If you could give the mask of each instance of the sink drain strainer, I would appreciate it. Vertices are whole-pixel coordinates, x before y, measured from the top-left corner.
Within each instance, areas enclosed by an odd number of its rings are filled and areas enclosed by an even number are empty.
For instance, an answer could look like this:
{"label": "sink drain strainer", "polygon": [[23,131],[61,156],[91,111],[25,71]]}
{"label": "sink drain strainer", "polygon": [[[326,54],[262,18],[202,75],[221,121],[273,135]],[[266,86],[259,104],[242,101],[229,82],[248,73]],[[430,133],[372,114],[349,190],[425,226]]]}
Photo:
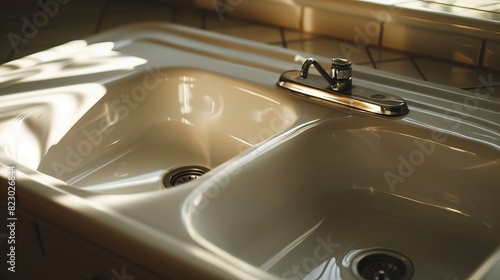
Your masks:
{"label": "sink drain strainer", "polygon": [[209,171],[209,169],[201,166],[186,166],[179,168],[175,169],[167,173],[164,178],[164,183],[165,187],[172,187],[180,185],[196,179],[204,174]]}
{"label": "sink drain strainer", "polygon": [[375,250],[364,251],[354,258],[352,265],[352,271],[357,278],[361,280],[409,280],[413,275],[413,265],[407,257],[399,253],[388,250],[377,249]]}

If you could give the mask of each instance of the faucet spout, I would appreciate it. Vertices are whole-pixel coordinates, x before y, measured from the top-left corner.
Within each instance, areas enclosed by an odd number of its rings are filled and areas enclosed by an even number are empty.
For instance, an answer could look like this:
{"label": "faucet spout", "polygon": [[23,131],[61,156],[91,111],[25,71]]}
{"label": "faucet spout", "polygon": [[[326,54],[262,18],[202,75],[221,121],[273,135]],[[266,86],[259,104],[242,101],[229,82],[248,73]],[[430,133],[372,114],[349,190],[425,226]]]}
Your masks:
{"label": "faucet spout", "polygon": [[307,58],[302,65],[300,73],[300,78],[305,79],[308,77],[309,68],[313,66],[328,83],[333,91],[339,92],[342,91],[349,91],[352,87],[351,64],[348,60],[337,58],[332,59],[332,75],[330,76],[322,66],[318,63],[316,59],[312,58]]}

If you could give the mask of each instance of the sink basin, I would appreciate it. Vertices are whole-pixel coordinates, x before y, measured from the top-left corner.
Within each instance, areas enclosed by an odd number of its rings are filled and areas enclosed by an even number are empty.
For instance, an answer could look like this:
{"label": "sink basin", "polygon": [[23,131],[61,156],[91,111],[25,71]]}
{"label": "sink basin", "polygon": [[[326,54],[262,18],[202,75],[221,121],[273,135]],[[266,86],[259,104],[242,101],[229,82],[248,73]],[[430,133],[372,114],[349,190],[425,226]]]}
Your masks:
{"label": "sink basin", "polygon": [[[500,245],[500,211],[498,207],[500,160],[497,147],[417,126],[384,119],[370,119],[360,114],[346,120],[324,122],[290,138],[266,152],[266,158],[257,158],[240,169],[246,170],[222,189],[208,183],[206,188],[192,196],[186,211],[191,236],[201,245],[235,263],[244,262],[284,279],[356,279],[357,267],[352,267],[357,257],[379,251],[395,253],[399,257],[410,261],[407,270],[416,279],[465,279]],[[387,255],[374,253],[376,258],[365,262],[374,266]],[[253,177],[258,179],[249,184]]]}
{"label": "sink basin", "polygon": [[[40,128],[33,123],[46,122],[42,129],[53,130],[48,119],[59,120],[69,118],[73,110],[57,112],[48,117],[51,106],[43,103],[25,105],[21,111],[25,114],[10,133],[30,140],[23,145],[39,147],[38,162],[30,162],[38,171],[62,180],[71,185],[87,190],[111,193],[128,193],[164,189],[163,176],[170,171],[187,166],[199,167],[209,171],[247,149],[290,127],[299,116],[293,102],[285,95],[278,95],[267,89],[215,74],[194,69],[161,69],[154,74],[142,73],[120,79],[102,86],[92,85],[101,91],[94,100],[95,104],[74,121],[72,126],[60,126],[60,139],[55,145],[47,139],[23,137],[37,135],[42,137],[48,134],[32,131]],[[13,140],[8,149],[20,151],[16,156],[22,164],[24,158],[30,158],[31,151],[20,149]],[[78,99],[80,92],[75,90],[67,98]],[[27,107],[34,113],[27,113]],[[75,105],[75,110],[81,108]]]}

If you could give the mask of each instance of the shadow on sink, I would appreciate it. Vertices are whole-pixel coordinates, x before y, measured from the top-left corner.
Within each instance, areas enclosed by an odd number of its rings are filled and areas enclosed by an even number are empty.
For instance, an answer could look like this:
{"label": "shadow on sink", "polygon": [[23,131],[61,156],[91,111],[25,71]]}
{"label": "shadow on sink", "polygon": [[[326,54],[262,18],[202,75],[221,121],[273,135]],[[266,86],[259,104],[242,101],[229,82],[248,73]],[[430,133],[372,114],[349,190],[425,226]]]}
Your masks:
{"label": "shadow on sink", "polygon": [[[72,127],[62,128],[60,140],[54,143],[46,143],[48,150],[40,156],[38,171],[60,179],[71,185],[87,190],[110,193],[131,193],[164,188],[162,177],[171,170],[185,166],[198,166],[211,169],[234,157],[246,149],[290,127],[299,117],[294,103],[276,89],[256,85],[200,70],[190,69],[158,69],[152,72],[121,78],[106,85],[105,92],[99,100],[78,119]],[[25,127],[34,138],[32,142],[46,142],[45,131],[35,131],[29,123],[20,121],[18,127]],[[68,118],[74,111],[60,110],[60,114],[51,116],[55,120]],[[45,126],[45,130],[55,129],[49,121]],[[11,133],[28,134],[20,129]],[[60,108],[66,105],[59,103]]]}
{"label": "shadow on sink", "polygon": [[[286,279],[379,279],[370,273],[364,278],[355,278],[364,272],[406,274],[414,279],[463,279],[474,271],[500,244],[500,216],[498,178],[500,171],[498,147],[439,132],[401,122],[357,115],[347,120],[325,122],[292,137],[276,148],[267,151],[264,156],[246,164],[243,172],[231,178],[231,182],[223,188],[207,183],[205,189],[191,198],[186,205],[187,226],[193,239],[206,248],[238,264],[246,263]],[[390,279],[409,279],[401,276]]]}

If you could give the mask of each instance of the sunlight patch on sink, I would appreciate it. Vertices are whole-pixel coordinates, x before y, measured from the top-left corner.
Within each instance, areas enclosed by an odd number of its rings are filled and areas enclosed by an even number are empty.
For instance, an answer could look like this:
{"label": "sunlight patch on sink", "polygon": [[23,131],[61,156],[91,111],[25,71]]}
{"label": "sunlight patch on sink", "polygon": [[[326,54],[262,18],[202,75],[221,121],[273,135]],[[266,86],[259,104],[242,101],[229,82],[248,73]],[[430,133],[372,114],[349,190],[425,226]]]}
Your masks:
{"label": "sunlight patch on sink", "polygon": [[33,169],[37,168],[43,156],[51,146],[60,141],[62,137],[106,92],[106,90],[102,85],[90,83],[34,91],[3,97],[2,102],[3,109],[0,115],[0,151],[4,153],[9,157],[28,167]]}
{"label": "sunlight patch on sink", "polygon": [[145,64],[147,60],[137,57],[124,55],[119,52],[113,50],[115,46],[115,42],[105,42],[89,44],[84,40],[75,40],[62,45],[15,60],[6,63],[0,66],[0,88],[15,83],[22,83],[55,79],[80,76],[104,72],[120,70],[131,70],[140,65]]}

